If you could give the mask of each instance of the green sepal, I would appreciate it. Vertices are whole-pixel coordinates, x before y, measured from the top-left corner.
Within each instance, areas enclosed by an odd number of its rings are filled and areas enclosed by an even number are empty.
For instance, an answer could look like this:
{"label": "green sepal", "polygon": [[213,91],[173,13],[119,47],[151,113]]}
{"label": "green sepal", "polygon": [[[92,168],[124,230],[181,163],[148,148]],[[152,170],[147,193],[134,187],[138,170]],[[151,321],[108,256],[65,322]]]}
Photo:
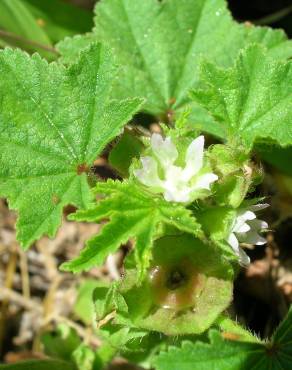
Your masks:
{"label": "green sepal", "polygon": [[[200,334],[210,327],[217,317],[229,305],[232,295],[232,287],[233,271],[231,265],[223,259],[218,251],[211,244],[206,244],[190,235],[185,234],[180,236],[170,236],[161,238],[154,243],[152,263],[147,276],[141,285],[136,285],[137,278],[135,270],[127,270],[124,278],[115,288],[123,298],[123,303],[120,310],[116,296],[112,296],[112,302],[108,312],[115,310],[116,314],[112,323],[153,331],[157,331],[169,335]],[[198,284],[197,289],[188,300],[186,307],[170,308],[164,308],[163,302],[158,303],[156,298],[159,287],[152,284],[151,275],[153,268],[172,269],[185,264],[185,260],[193,266],[195,272],[202,277]],[[162,285],[161,290],[168,289],[166,285]],[[180,294],[181,287],[176,293]],[[192,279],[193,275],[186,278]]]}
{"label": "green sepal", "polygon": [[205,206],[194,210],[194,213],[206,234],[211,240],[216,241],[224,240],[229,234],[232,223],[236,216],[236,210],[230,207],[226,206]]}
{"label": "green sepal", "polygon": [[219,180],[213,184],[213,188],[215,201],[221,205],[227,205],[236,208],[240,205],[251,187],[256,171],[250,163],[248,154],[242,148],[236,149],[226,145],[218,144],[211,147],[208,152],[208,157],[211,163],[215,173],[219,174]]}

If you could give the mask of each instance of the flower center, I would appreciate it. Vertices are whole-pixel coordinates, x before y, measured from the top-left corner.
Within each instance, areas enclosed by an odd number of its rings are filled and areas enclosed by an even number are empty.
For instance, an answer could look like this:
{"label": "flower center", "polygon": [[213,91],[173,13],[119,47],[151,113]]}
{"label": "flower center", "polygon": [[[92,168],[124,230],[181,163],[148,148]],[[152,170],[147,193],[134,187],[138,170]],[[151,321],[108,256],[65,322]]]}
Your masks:
{"label": "flower center", "polygon": [[174,290],[178,289],[187,283],[188,279],[189,280],[186,274],[179,269],[175,269],[171,271],[170,271],[169,275],[166,280],[166,287],[170,290]]}

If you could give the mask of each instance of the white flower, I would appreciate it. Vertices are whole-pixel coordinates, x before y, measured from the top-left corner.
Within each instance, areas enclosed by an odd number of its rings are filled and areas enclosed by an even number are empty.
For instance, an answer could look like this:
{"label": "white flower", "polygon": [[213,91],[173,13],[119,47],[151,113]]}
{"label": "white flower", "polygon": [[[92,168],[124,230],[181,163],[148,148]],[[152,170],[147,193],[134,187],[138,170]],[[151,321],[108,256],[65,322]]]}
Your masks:
{"label": "white flower", "polygon": [[170,137],[163,139],[161,135],[154,133],[151,138],[151,148],[155,157],[146,156],[141,158],[142,168],[134,171],[134,175],[138,178],[140,182],[149,187],[152,187],[154,191],[163,193],[164,197],[167,201],[182,202],[188,202],[200,196],[199,191],[205,190],[210,190],[210,185],[219,178],[218,176],[212,173],[204,171],[203,165],[204,147],[204,137],[200,136],[193,140],[187,149],[185,157],[185,167],[183,168],[174,164],[178,157],[178,152]]}
{"label": "white flower", "polygon": [[238,212],[237,216],[232,224],[231,231],[227,239],[227,241],[230,245],[236,254],[239,258],[239,262],[242,266],[246,266],[250,263],[250,259],[247,255],[239,245],[241,243],[255,245],[262,245],[266,243],[266,239],[260,236],[259,233],[260,231],[268,228],[268,224],[264,221],[257,219],[254,212],[265,208],[269,206],[268,204],[258,204],[252,206],[248,208],[242,209]]}

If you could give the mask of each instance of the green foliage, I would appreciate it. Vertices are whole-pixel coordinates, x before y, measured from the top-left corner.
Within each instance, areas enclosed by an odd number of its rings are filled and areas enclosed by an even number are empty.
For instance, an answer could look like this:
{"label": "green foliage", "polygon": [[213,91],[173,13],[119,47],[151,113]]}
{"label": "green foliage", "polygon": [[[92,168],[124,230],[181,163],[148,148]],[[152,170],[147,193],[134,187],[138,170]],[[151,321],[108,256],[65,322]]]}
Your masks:
{"label": "green foliage", "polygon": [[41,339],[44,349],[44,353],[52,358],[64,361],[69,364],[70,363],[72,369],[81,370],[100,370],[101,359],[97,352],[83,342],[75,330],[74,330],[65,324],[60,324],[55,332],[47,332],[43,334]]}
{"label": "green foliage", "polygon": [[[263,179],[262,171],[250,155],[254,147],[265,160],[290,175],[289,164],[292,141],[292,111],[291,68],[292,45],[283,32],[234,22],[224,0],[103,0],[96,4],[95,26],[91,33],[68,38],[58,44],[61,60],[50,64],[37,54],[31,56],[19,50],[6,49],[0,52],[0,195],[7,198],[10,207],[18,212],[17,238],[25,249],[43,235],[54,236],[61,222],[64,206],[71,205],[80,209],[68,218],[75,221],[104,222],[99,233],[88,241],[78,257],[61,265],[63,270],[79,272],[101,264],[123,244],[130,243],[132,248],[124,260],[124,276],[115,283],[87,280],[80,285],[73,315],[85,325],[90,325],[103,342],[98,349],[93,349],[83,341],[75,331],[64,325],[42,336],[43,351],[55,360],[29,361],[13,365],[0,365],[0,369],[102,370],[118,354],[138,364],[157,370],[224,370],[289,369],[292,359],[292,308],[269,342],[261,342],[248,331],[227,317],[224,311],[231,302],[234,276],[241,250],[239,243],[250,230],[257,244],[264,243],[258,234],[267,226],[248,209],[256,200],[246,198]],[[20,46],[31,52],[37,50],[49,60],[57,56],[52,44],[64,37],[88,31],[92,26],[91,14],[57,0],[2,0],[0,4],[0,28],[12,33],[12,38],[0,36],[0,45]],[[167,139],[158,141],[156,151],[134,126],[123,128],[138,110],[142,110],[165,122],[161,127]],[[92,165],[105,148],[104,157],[123,180],[97,182]],[[167,193],[190,192],[192,171],[199,166],[209,171],[200,176],[201,188],[209,197],[166,197]],[[203,152],[203,138],[194,139],[203,130],[228,142],[212,145]],[[213,177],[212,191],[204,174]],[[143,176],[134,170],[143,164]],[[161,182],[165,193],[157,194]],[[291,178],[286,177],[287,185],[291,187]]]}
{"label": "green foliage", "polygon": [[217,203],[225,206],[229,206],[236,208],[241,204],[247,193],[256,175],[251,166],[248,155],[240,148],[228,147],[230,146],[217,144],[211,147],[208,155],[212,164],[214,171],[220,175],[220,180],[214,184],[213,188],[214,190],[214,196]]}
{"label": "green foliage", "polygon": [[134,136],[134,134],[126,131],[122,136],[115,147],[111,151],[109,157],[109,161],[110,165],[116,169],[119,173],[125,177],[128,177],[129,173],[129,168],[132,163],[133,159],[139,157],[142,151],[143,147],[141,140]]}
{"label": "green foliage", "polygon": [[[13,34],[18,35],[24,38],[41,44],[47,46],[52,46],[51,41],[46,33],[37,23],[36,19],[28,8],[25,1],[13,0],[1,0],[0,5],[0,26],[5,30]],[[4,39],[4,46],[7,42],[7,46],[8,45],[14,42],[19,45],[19,40]],[[48,52],[44,55],[46,56],[50,55]],[[30,48],[30,45],[26,45],[26,47]],[[40,51],[40,48],[36,48],[36,50]],[[34,44],[34,49],[36,46]]]}
{"label": "green foliage", "polygon": [[92,349],[84,344],[82,345],[81,345],[73,352],[72,356],[76,364],[78,370],[93,370],[93,366],[96,358],[96,355]]}
{"label": "green foliage", "polygon": [[[122,281],[108,289],[102,288],[96,290],[94,296],[98,321],[102,320],[114,311],[116,313],[113,323],[117,325],[124,325],[140,329],[162,332],[167,335],[198,334],[203,332],[210,326],[229,303],[232,295],[232,284],[233,272],[231,266],[221,258],[220,253],[212,246],[204,243],[190,235],[164,237],[155,241],[153,249],[153,258],[148,276],[141,285],[137,285],[135,269],[126,270],[126,276]],[[179,288],[169,288],[167,284],[172,271],[182,271],[185,275],[185,282]],[[160,270],[158,279],[154,283],[152,279],[153,269]]]}
{"label": "green foliage", "polygon": [[213,368],[217,370],[223,370],[227,369],[232,370],[261,370],[272,369],[276,370],[289,369],[292,359],[291,339],[292,309],[290,309],[286,319],[282,322],[269,342],[265,343],[253,343],[224,340],[220,333],[212,330],[209,335],[210,343],[205,343],[198,341],[194,343],[186,342],[179,348],[172,347],[166,352],[160,353],[155,361],[156,370],[175,370],[179,368],[181,370],[203,370]]}
{"label": "green foliage", "polygon": [[52,333],[47,333],[43,334],[41,339],[44,349],[45,354],[53,358],[70,362],[72,362],[72,354],[81,344],[81,340],[74,330],[70,328],[67,325],[63,324],[58,326],[56,332]]}
{"label": "green foliage", "polygon": [[72,36],[77,33],[82,33],[90,30],[93,24],[91,12],[85,10],[65,3],[60,0],[1,0],[0,5],[0,46],[5,46],[7,45],[20,47],[30,52],[36,51],[49,60],[57,58],[57,52],[52,45],[67,36]]}
{"label": "green foliage", "polygon": [[260,144],[255,147],[257,152],[263,160],[274,167],[279,170],[284,174],[289,175],[287,176],[292,176],[292,170],[291,166],[292,156],[292,145],[284,148],[271,144]]}
{"label": "green foliage", "polygon": [[44,234],[54,235],[60,223],[63,207],[68,204],[83,208],[88,206],[92,198],[87,180],[87,172],[95,159],[107,144],[116,136],[138,108],[142,101],[136,99],[121,101],[108,101],[115,70],[110,53],[99,45],[94,44],[82,54],[79,61],[67,69],[55,63],[49,64],[37,55],[30,57],[23,52],[6,49],[0,53],[0,72],[3,77],[0,82],[1,105],[0,120],[1,155],[0,160],[0,194],[7,197],[11,208],[18,210],[19,217],[17,225],[19,240],[25,248]]}
{"label": "green foliage", "polygon": [[76,301],[74,305],[74,313],[76,317],[84,322],[85,324],[90,325],[95,322],[95,314],[93,300],[93,294],[94,290],[98,287],[107,287],[107,283],[91,279],[87,279],[82,282],[78,288],[78,292]]}
{"label": "green foliage", "polygon": [[93,25],[93,13],[80,7],[74,6],[61,0],[21,0],[31,12],[37,21],[39,25],[47,34],[53,44],[61,40],[67,36],[72,36],[78,33],[84,33],[90,31]]}
{"label": "green foliage", "polygon": [[205,107],[214,117],[221,126],[221,132],[234,146],[243,145],[250,150],[257,139],[273,139],[279,144],[284,146],[292,143],[291,112],[292,92],[291,88],[292,74],[292,63],[277,62],[270,58],[262,47],[252,45],[242,52],[233,68],[224,70],[213,64],[207,62],[203,63],[201,76],[205,84],[205,88],[193,92],[194,99]]}
{"label": "green foliage", "polygon": [[198,70],[201,58],[206,57],[211,61],[225,67],[231,66],[239,51],[251,42],[258,42],[269,48],[269,54],[280,59],[290,57],[292,53],[292,45],[281,31],[273,31],[267,28],[260,28],[249,25],[240,25],[233,21],[224,0],[201,0],[197,1],[181,0],[169,0],[162,2],[155,0],[104,0],[96,5],[95,27],[92,34],[63,41],[57,46],[65,62],[71,62],[85,45],[94,40],[105,42],[114,48],[118,62],[122,66],[119,79],[115,88],[114,95],[118,97],[139,96],[148,98],[143,109],[158,116],[165,115],[171,110],[177,110],[185,106],[189,101],[188,95],[190,89],[194,87],[198,79]]}
{"label": "green foliage", "polygon": [[53,360],[30,360],[7,365],[0,365],[0,369],[3,370],[53,370],[51,369],[58,370],[77,370],[77,369],[74,364],[68,363],[63,361],[55,360],[51,359]]}
{"label": "green foliage", "polygon": [[190,212],[182,206],[166,201],[159,197],[145,191],[140,187],[132,182],[115,182],[110,180],[105,184],[100,183],[96,185],[95,193],[107,195],[106,198],[98,202],[96,206],[87,210],[81,210],[69,218],[79,221],[84,221],[97,222],[104,219],[110,219],[99,234],[88,241],[85,248],[81,252],[79,257],[62,265],[63,270],[77,272],[83,270],[87,270],[93,266],[102,264],[108,254],[113,253],[117,250],[120,245],[124,244],[131,238],[135,238],[135,255],[138,269],[142,277],[149,265],[149,261],[151,257],[151,250],[154,239],[157,237],[161,225],[168,225],[182,231],[190,233],[197,236],[203,237],[200,226]]}

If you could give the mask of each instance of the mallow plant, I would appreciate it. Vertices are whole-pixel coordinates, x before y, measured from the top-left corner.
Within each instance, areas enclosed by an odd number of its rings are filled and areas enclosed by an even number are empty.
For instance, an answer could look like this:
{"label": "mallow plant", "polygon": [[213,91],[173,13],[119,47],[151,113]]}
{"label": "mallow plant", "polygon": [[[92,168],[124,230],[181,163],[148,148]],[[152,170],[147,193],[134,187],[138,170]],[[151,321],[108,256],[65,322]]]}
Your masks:
{"label": "mallow plant", "polygon": [[[71,204],[78,210],[67,217],[74,222],[103,222],[100,232],[87,241],[79,256],[60,265],[61,270],[77,273],[102,265],[106,258],[128,243],[130,252],[124,258],[121,279],[110,284],[102,283],[95,289],[92,297],[95,313],[94,330],[102,340],[101,347],[94,349],[81,342],[72,351],[72,359],[49,359],[36,362],[38,369],[104,369],[115,356],[121,356],[145,368],[163,370],[289,369],[292,365],[292,310],[279,326],[272,338],[259,338],[228,316],[228,308],[232,302],[233,282],[240,269],[249,266],[248,249],[265,244],[269,226],[264,219],[269,200],[254,196],[256,187],[262,183],[265,174],[255,154],[258,143],[286,147],[292,144],[292,44],[282,31],[235,23],[223,0],[103,0],[96,5],[95,27],[91,33],[66,39],[57,45],[60,55],[58,62],[48,63],[37,54],[30,56],[19,50],[5,49],[0,52],[0,136],[0,193],[18,214],[17,239],[25,250],[44,234],[53,238],[60,225],[64,207]],[[118,175],[117,179],[100,180],[93,172],[94,160],[107,149],[109,163]],[[141,112],[149,113],[159,125],[155,133],[147,129],[140,130],[132,118]],[[25,370],[35,362],[22,365]]]}

